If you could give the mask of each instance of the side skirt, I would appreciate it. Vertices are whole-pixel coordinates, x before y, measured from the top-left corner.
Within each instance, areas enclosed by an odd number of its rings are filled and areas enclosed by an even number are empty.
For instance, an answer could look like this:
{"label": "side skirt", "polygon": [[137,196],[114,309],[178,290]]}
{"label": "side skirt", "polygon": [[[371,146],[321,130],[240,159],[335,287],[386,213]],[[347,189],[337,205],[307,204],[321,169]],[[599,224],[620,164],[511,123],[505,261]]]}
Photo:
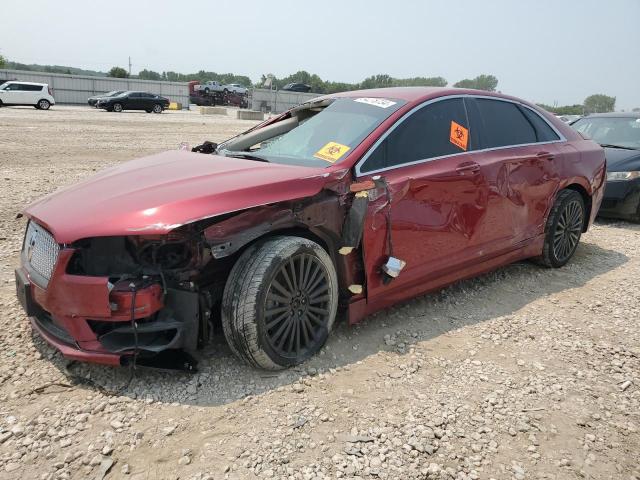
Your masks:
{"label": "side skirt", "polygon": [[535,257],[541,254],[544,241],[544,235],[539,235],[524,247],[487,260],[465,270],[465,274],[461,277],[458,271],[451,272],[426,281],[404,291],[402,297],[393,294],[390,298],[385,297],[370,301],[362,299],[349,304],[347,314],[349,325],[359,323],[363,318],[380,310],[417,297],[424,294],[442,289],[454,283],[476,277],[520,260]]}

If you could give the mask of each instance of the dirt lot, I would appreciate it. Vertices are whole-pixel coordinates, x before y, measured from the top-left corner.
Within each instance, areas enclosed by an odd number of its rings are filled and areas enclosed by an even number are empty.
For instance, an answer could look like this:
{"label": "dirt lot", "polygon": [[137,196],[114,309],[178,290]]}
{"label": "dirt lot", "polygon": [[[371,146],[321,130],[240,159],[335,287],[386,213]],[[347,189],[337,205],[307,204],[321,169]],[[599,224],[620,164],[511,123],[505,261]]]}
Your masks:
{"label": "dirt lot", "polygon": [[181,142],[221,141],[253,123],[184,112],[111,114],[86,108],[56,107],[46,113],[32,108],[0,108],[0,410],[0,479],[98,478],[117,479],[242,479],[246,478],[517,479],[640,479],[640,226],[621,222],[599,222],[584,238],[573,261],[561,270],[548,270],[523,262],[375,315],[356,328],[339,325],[321,354],[301,367],[277,374],[253,370],[237,362],[221,339],[202,354],[199,373],[192,375],[138,370],[129,384],[129,370],[70,364],[33,334],[15,298],[13,276],[25,223],[15,215],[33,199],[117,162],[176,147]]}

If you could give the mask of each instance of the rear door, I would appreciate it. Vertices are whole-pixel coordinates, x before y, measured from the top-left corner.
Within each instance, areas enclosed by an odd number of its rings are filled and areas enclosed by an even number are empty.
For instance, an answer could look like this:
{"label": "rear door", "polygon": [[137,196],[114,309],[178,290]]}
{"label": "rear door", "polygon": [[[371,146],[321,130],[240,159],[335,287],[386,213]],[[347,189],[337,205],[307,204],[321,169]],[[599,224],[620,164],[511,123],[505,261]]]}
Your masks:
{"label": "rear door", "polygon": [[503,198],[504,202],[500,213],[502,220],[496,218],[495,225],[506,233],[505,228],[512,228],[509,237],[512,244],[517,246],[541,233],[543,229],[550,202],[558,188],[559,177],[555,159],[561,152],[558,146],[561,137],[539,114],[524,105],[497,98],[477,97],[466,100],[471,121],[476,127],[479,148],[483,150],[484,162],[490,163],[498,168],[494,193]]}
{"label": "rear door", "polygon": [[152,109],[154,104],[158,102],[155,95],[148,93],[141,93],[140,103],[141,105],[141,109],[147,110],[151,110]]}
{"label": "rear door", "polygon": [[35,85],[25,84],[23,93],[24,95],[24,103],[30,105],[36,105],[40,99],[44,98],[44,96],[48,94],[47,90],[43,91],[44,87],[41,85]]}

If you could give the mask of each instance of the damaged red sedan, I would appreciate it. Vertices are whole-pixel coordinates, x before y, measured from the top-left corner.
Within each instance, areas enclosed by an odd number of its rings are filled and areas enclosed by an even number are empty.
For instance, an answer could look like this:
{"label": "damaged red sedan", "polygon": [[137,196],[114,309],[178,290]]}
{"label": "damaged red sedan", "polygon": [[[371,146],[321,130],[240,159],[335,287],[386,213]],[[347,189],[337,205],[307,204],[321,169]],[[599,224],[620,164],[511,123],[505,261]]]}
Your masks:
{"label": "damaged red sedan", "polygon": [[448,88],[392,88],[328,95],[298,106],[218,145],[207,142],[192,151],[170,151],[116,166],[76,185],[43,198],[24,211],[28,218],[20,268],[16,270],[17,293],[35,330],[68,358],[113,365],[168,363],[177,358],[192,366],[196,351],[208,342],[219,324],[233,353],[252,366],[275,370],[301,363],[322,348],[340,311],[352,323],[377,310],[527,257],[550,267],[561,267],[573,256],[580,238],[594,220],[602,198],[605,169],[604,149],[532,104],[499,94]]}

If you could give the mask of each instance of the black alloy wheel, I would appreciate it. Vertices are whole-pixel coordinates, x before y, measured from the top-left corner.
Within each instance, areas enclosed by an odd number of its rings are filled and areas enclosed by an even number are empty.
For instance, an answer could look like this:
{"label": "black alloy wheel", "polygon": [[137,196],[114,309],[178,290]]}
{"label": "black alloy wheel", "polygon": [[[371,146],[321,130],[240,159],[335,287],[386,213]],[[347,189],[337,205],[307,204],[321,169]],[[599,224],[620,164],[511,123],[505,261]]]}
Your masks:
{"label": "black alloy wheel", "polygon": [[558,268],[566,264],[574,254],[579,243],[586,219],[585,201],[580,193],[574,190],[566,189],[559,192],[549,213],[545,226],[543,249],[541,256],[534,259],[539,263],[548,267]]}
{"label": "black alloy wheel", "polygon": [[555,257],[561,262],[566,262],[575,251],[581,235],[584,219],[583,206],[577,199],[573,199],[565,205],[559,216],[554,233],[553,248]]}
{"label": "black alloy wheel", "polygon": [[334,264],[330,256],[318,243],[305,238],[293,236],[274,236],[258,241],[245,250],[235,263],[228,277],[222,300],[222,326],[229,347],[236,356],[254,367],[272,370],[281,369],[300,364],[318,352],[327,340],[335,319],[338,305],[338,280]]}
{"label": "black alloy wheel", "polygon": [[305,351],[326,331],[331,313],[328,306],[330,299],[328,273],[317,257],[305,253],[301,253],[289,258],[287,262],[283,263],[273,279],[267,292],[264,311],[266,335],[270,345],[278,355],[293,359],[304,355]]}

